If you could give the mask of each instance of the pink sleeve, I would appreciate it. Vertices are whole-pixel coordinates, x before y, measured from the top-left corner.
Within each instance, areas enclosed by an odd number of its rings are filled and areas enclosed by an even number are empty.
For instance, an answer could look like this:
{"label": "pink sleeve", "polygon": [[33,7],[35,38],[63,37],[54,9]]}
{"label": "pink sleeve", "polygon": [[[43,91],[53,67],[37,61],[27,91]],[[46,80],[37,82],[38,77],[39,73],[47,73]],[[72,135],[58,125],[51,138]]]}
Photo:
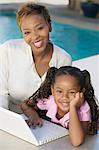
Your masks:
{"label": "pink sleeve", "polygon": [[38,100],[37,107],[42,110],[48,110],[48,99],[40,99],[42,100]]}
{"label": "pink sleeve", "polygon": [[91,114],[89,104],[85,101],[84,103],[80,108],[79,112],[78,112],[80,120],[81,121],[91,121]]}

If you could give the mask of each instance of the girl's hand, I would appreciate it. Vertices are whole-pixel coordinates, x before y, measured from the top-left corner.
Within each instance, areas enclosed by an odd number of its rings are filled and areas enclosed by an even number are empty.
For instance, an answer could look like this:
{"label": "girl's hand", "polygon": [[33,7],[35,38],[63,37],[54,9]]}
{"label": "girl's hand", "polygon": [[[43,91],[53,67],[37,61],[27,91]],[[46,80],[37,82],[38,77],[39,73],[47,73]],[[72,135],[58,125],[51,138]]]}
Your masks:
{"label": "girl's hand", "polygon": [[25,101],[28,106],[34,106],[35,104],[36,103],[32,101],[34,100],[29,99],[25,100]]}
{"label": "girl's hand", "polygon": [[39,116],[36,111],[31,108],[30,107],[27,111],[29,119],[28,118],[27,123],[31,128],[31,126],[35,128],[37,126],[41,127],[43,125],[43,121]]}
{"label": "girl's hand", "polygon": [[42,120],[39,116],[34,108],[35,107],[32,107],[28,105],[27,104],[28,100],[26,100],[20,104],[21,109],[23,112],[28,118],[29,119],[25,122],[27,122],[29,126],[33,126],[36,127],[38,125],[40,128],[43,124],[43,121]]}
{"label": "girl's hand", "polygon": [[34,103],[33,100],[29,99],[27,103],[28,105],[33,106],[35,105],[35,101]]}
{"label": "girl's hand", "polygon": [[73,96],[68,97],[70,98],[70,106],[74,106],[74,107],[78,108],[82,105],[84,101],[84,97],[83,92],[78,92]]}

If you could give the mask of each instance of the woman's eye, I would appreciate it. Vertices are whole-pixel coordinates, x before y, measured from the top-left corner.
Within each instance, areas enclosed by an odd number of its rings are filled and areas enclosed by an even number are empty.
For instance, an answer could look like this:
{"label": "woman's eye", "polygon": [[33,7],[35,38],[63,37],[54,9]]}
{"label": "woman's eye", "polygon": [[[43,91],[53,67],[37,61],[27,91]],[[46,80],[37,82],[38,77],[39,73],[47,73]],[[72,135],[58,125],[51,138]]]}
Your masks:
{"label": "woman's eye", "polygon": [[39,29],[37,30],[41,30],[45,27],[41,26],[37,28]]}
{"label": "woman's eye", "polygon": [[24,32],[24,35],[27,35],[31,32]]}

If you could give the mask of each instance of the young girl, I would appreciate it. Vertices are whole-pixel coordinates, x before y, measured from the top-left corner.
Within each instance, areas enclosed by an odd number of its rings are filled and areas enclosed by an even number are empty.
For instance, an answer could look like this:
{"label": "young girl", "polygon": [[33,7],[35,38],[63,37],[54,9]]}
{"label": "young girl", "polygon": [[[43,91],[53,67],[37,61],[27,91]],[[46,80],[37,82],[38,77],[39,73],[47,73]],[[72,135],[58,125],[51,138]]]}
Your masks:
{"label": "young girl", "polygon": [[[37,124],[41,126],[42,125],[42,121],[40,117],[39,116],[44,117],[44,115],[51,119],[51,121],[61,125],[69,129],[69,134],[72,145],[77,146],[78,146],[83,143],[85,136],[86,133],[90,131],[91,134],[95,134],[97,133],[98,107],[95,101],[94,92],[93,88],[91,84],[89,72],[85,70],[83,71],[75,67],[68,66],[64,66],[57,69],[54,67],[50,68],[48,72],[45,80],[37,92],[32,95],[29,100],[26,100],[21,106],[22,109],[25,115],[26,114],[29,118],[28,122],[30,126],[31,125],[33,124],[37,125]],[[39,115],[35,112],[38,111]]]}

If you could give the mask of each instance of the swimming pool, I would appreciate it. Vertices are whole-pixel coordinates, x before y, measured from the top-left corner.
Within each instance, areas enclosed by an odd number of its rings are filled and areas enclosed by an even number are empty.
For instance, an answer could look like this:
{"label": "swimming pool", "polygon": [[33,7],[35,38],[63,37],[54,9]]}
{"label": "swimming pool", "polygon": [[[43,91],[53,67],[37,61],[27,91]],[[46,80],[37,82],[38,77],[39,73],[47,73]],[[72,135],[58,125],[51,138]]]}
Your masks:
{"label": "swimming pool", "polygon": [[[52,23],[53,29],[52,33],[51,34],[51,39],[54,43],[63,48],[72,56],[73,60],[77,60],[83,58],[98,54],[99,54],[99,31],[90,30],[86,29],[79,28],[71,25],[57,23],[53,21]],[[0,44],[6,41],[7,40],[15,38],[21,38],[22,36],[17,26],[16,21],[16,17],[15,13],[9,12],[0,12]]]}

